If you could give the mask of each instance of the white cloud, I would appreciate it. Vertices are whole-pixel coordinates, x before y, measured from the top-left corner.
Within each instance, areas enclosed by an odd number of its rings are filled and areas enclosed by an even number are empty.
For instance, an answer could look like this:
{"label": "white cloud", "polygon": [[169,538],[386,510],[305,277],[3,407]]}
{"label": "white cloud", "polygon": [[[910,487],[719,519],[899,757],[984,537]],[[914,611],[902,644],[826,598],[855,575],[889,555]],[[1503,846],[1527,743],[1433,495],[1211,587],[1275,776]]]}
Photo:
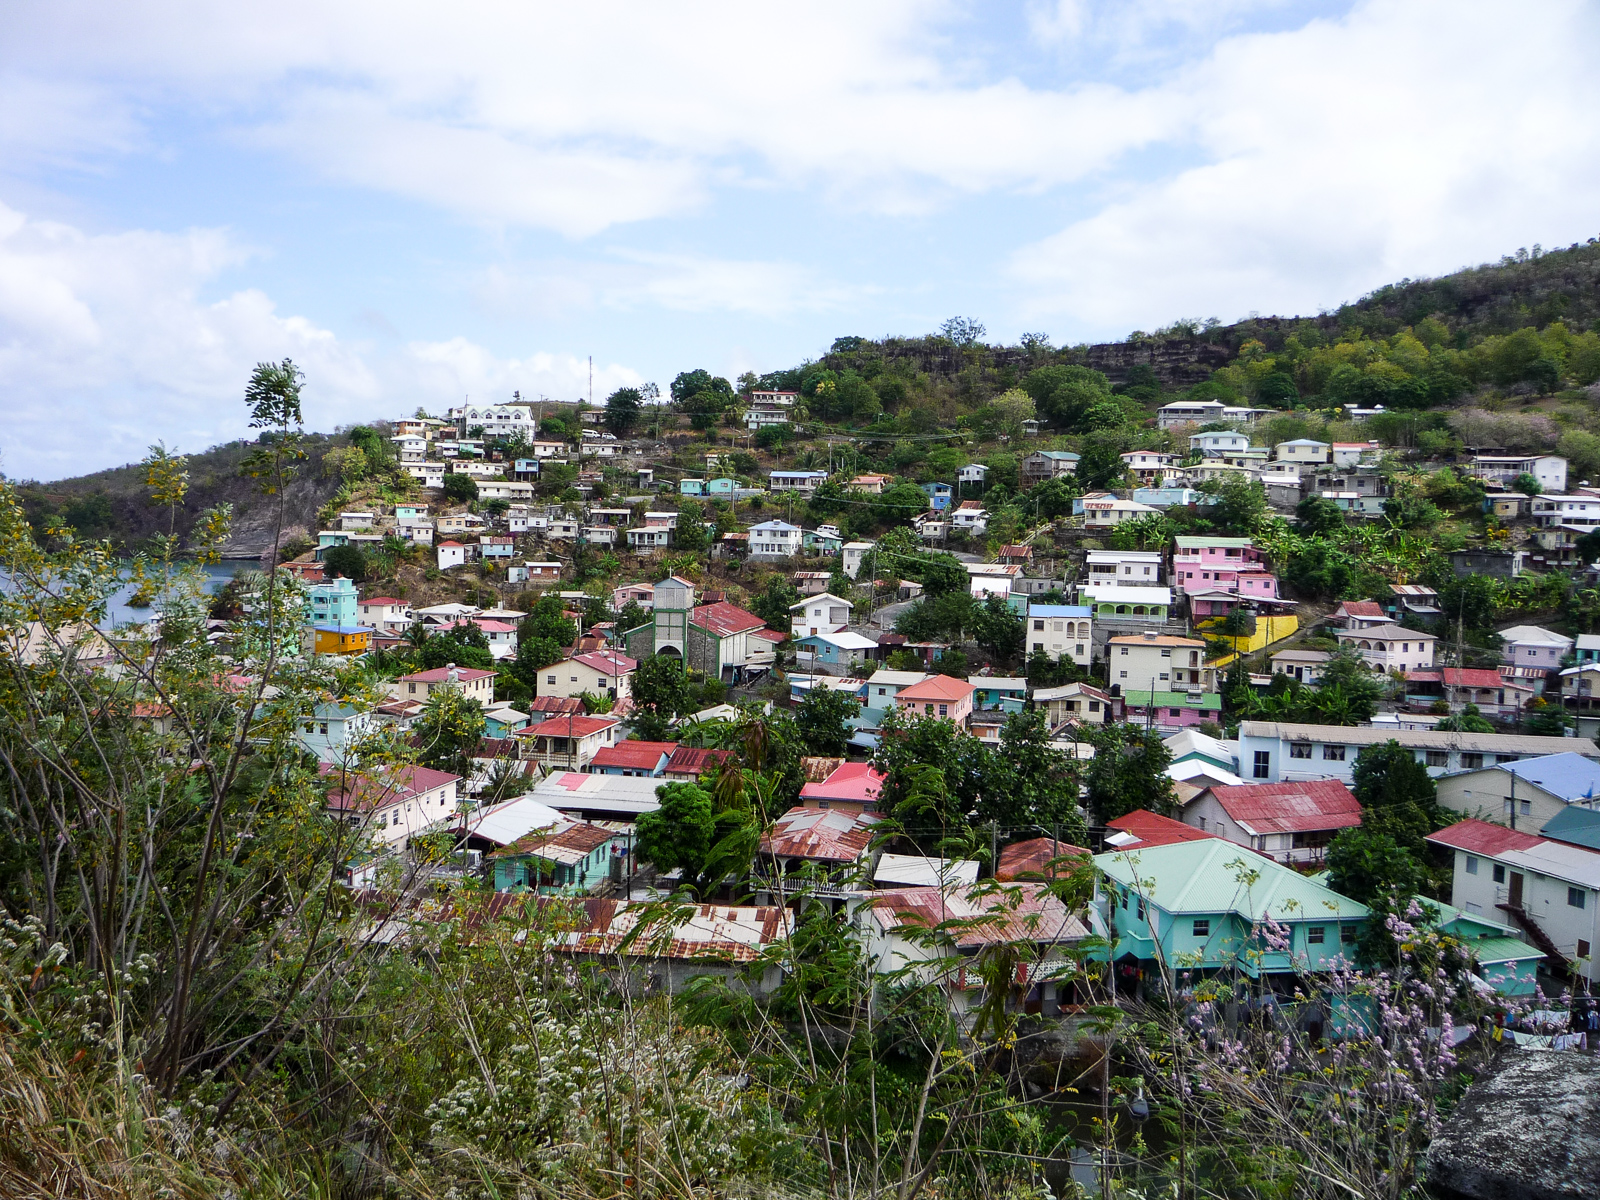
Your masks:
{"label": "white cloud", "polygon": [[1182,315],[1242,316],[1246,310],[1302,312],[1336,304],[1396,278],[1447,271],[1523,240],[1569,241],[1594,233],[1593,197],[1600,182],[1600,132],[1574,115],[1600,109],[1600,86],[1585,66],[1600,34],[1593,9],[1570,3],[1543,10],[1537,22],[1496,21],[1493,4],[1459,7],[1446,20],[1429,5],[1370,5],[1343,21],[1318,21],[1291,33],[1230,38],[1208,61],[1160,87],[1160,104],[1191,113],[1195,166],[1151,183],[1123,184],[1091,215],[1012,255],[1010,275],[1027,289],[1020,305],[1026,321],[1065,317],[1083,337],[1116,334]]}
{"label": "white cloud", "polygon": [[[309,427],[316,429],[457,403],[463,395],[506,396],[513,390],[571,400],[587,387],[587,363],[569,355],[498,356],[464,338],[412,343],[389,354],[348,342],[303,316],[280,314],[269,296],[248,288],[209,301],[204,294],[222,271],[248,261],[251,252],[222,230],[92,235],[62,224],[36,221],[0,203],[0,393],[6,397],[7,420],[0,428],[0,469],[13,478],[75,475],[137,459],[157,439],[191,452],[247,433],[242,389],[255,362],[291,357],[306,371],[305,411]],[[636,373],[614,364],[596,366],[596,394],[641,381]]]}

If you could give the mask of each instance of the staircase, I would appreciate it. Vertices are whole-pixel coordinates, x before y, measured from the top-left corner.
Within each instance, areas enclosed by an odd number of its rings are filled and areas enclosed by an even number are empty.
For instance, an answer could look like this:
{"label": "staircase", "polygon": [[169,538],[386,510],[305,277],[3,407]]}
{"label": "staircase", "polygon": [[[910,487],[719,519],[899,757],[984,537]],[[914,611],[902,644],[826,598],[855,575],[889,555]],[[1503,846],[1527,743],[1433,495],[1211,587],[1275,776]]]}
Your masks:
{"label": "staircase", "polygon": [[1522,906],[1508,903],[1499,903],[1496,907],[1508,913],[1516,924],[1527,934],[1533,945],[1544,953],[1547,963],[1553,971],[1564,973],[1570,971],[1570,965],[1542,928],[1526,912]]}

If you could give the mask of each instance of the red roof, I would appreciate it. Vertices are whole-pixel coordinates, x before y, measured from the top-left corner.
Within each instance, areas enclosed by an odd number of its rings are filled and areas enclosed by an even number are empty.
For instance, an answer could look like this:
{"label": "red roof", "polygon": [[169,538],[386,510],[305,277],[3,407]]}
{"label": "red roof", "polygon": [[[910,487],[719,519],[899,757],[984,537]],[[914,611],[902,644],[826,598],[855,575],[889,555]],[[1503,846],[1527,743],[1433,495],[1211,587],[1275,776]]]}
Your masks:
{"label": "red roof", "polygon": [[564,716],[552,717],[538,724],[516,732],[516,736],[525,737],[549,736],[582,738],[604,730],[620,723],[610,718],[578,715]]}
{"label": "red roof", "polygon": [[929,679],[897,692],[896,701],[938,701],[951,702],[968,698],[976,691],[975,686],[964,680],[942,675],[935,675]]}
{"label": "red roof", "polygon": [[[348,785],[331,789],[327,798],[328,807],[337,811],[372,810],[410,799],[417,795],[460,780],[460,776],[419,766],[408,766],[385,775],[358,775],[350,777]],[[321,764],[318,772],[324,776],[336,775],[341,769],[333,764]]]}
{"label": "red roof", "polygon": [[1254,784],[1213,786],[1207,789],[1218,801],[1231,818],[1252,834],[1305,832],[1346,828],[1361,825],[1360,803],[1342,782],[1333,779]]}
{"label": "red roof", "polygon": [[474,669],[461,667],[453,668],[446,667],[400,676],[400,682],[451,683],[451,670],[455,672],[455,682],[469,682],[484,678],[491,678],[497,675],[496,671]]}
{"label": "red roof", "polygon": [[386,597],[379,597],[363,598],[358,600],[358,604],[363,605],[401,605],[406,602],[398,598]]}
{"label": "red roof", "polygon": [[523,705],[530,713],[579,714],[583,713],[583,701],[577,697],[566,697],[545,696],[534,698]]}
{"label": "red roof", "polygon": [[453,540],[445,540],[437,543],[437,547],[461,547],[463,544]]}
{"label": "red roof", "polygon": [[691,623],[722,637],[764,628],[765,623],[763,619],[726,601],[719,602],[695,608],[691,618]]}
{"label": "red roof", "polygon": [[1113,848],[1120,851],[1212,838],[1214,836],[1178,821],[1141,809],[1107,822],[1107,829],[1133,834],[1137,840],[1120,844]]}
{"label": "red roof", "polygon": [[1492,855],[1511,850],[1526,850],[1547,840],[1534,835],[1470,817],[1427,836],[1426,840],[1433,843],[1480,854]]}
{"label": "red roof", "polygon": [[1406,678],[1408,682],[1438,682],[1450,686],[1459,686],[1477,688],[1498,688],[1504,685],[1498,669],[1468,669],[1445,667],[1437,670],[1408,672]]}
{"label": "red roof", "polygon": [[751,636],[778,643],[788,639],[792,634],[763,628],[751,631]]}
{"label": "red roof", "polygon": [[654,771],[661,766],[663,757],[669,758],[677,748],[677,743],[628,740],[602,749],[596,753],[592,764],[593,768],[611,768]]}
{"label": "red roof", "polygon": [[664,771],[665,775],[689,775],[697,777],[735,758],[733,751],[712,749],[679,745],[673,752]]}
{"label": "red roof", "polygon": [[1384,618],[1386,615],[1381,607],[1374,601],[1345,601],[1339,607],[1334,616],[1342,615],[1358,617]]}
{"label": "red roof", "polygon": [[801,800],[823,800],[870,804],[877,800],[886,776],[872,767],[870,763],[845,763],[836,768],[822,783],[805,783],[800,792]]}
{"label": "red roof", "polygon": [[596,651],[579,655],[573,660],[604,675],[621,675],[635,670],[638,665],[637,661],[625,655],[614,652]]}
{"label": "red roof", "polygon": [[801,806],[791,809],[776,821],[771,832],[761,839],[761,852],[783,858],[797,858],[834,862],[855,862],[863,856],[870,846],[874,825],[882,818],[876,813],[858,813]]}
{"label": "red roof", "polygon": [[[1053,860],[1074,856],[1088,856],[1091,851],[1066,842],[1042,837],[1011,844],[1001,850],[994,878],[1001,881],[1009,881],[1024,878],[1043,878],[1051,875],[1049,865]],[[1070,868],[1061,863],[1056,869],[1056,874],[1065,875]]]}

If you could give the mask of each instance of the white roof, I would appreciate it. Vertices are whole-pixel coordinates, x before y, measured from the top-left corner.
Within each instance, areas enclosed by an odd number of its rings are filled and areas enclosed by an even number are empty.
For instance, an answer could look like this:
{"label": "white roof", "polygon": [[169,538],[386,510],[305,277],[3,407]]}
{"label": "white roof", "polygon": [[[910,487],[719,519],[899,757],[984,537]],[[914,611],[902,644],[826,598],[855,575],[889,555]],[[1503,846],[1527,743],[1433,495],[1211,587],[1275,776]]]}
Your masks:
{"label": "white roof", "polygon": [[590,809],[630,815],[657,810],[659,804],[655,789],[670,781],[661,779],[571,772],[556,772],[539,783],[524,799],[530,797],[552,808],[565,811]]}
{"label": "white roof", "polygon": [[1099,562],[1134,563],[1159,563],[1164,556],[1158,551],[1115,550],[1092,550],[1087,552],[1087,561],[1091,563]]}
{"label": "white roof", "polygon": [[791,673],[788,677],[788,682],[792,690],[805,691],[815,687],[833,691],[858,692],[865,682],[859,679],[825,675],[809,676],[802,676]]}
{"label": "white roof", "polygon": [[1600,650],[1600,634],[1581,634],[1577,636],[1576,644],[1576,648],[1582,650],[1586,649],[1591,650]]}
{"label": "white roof", "polygon": [[533,798],[532,794],[526,794],[491,808],[473,813],[466,818],[464,826],[467,831],[503,846],[509,844],[534,831],[570,824],[570,819],[548,805]]}
{"label": "white roof", "polygon": [[1377,638],[1385,641],[1404,640],[1421,641],[1438,640],[1438,635],[1428,631],[1407,629],[1387,618],[1383,623],[1364,628],[1350,629],[1336,629],[1331,631],[1337,639]]}
{"label": "white roof", "polygon": [[890,686],[898,688],[909,687],[922,682],[931,677],[927,672],[899,671],[883,669],[875,672],[867,681],[869,685]]}
{"label": "white roof", "polygon": [[1025,677],[1006,677],[971,675],[966,678],[968,682],[981,689],[1012,691],[1026,691],[1028,682]]}
{"label": "white roof", "polygon": [[1190,729],[1185,729],[1163,740],[1164,745],[1175,760],[1191,754],[1203,755],[1226,762],[1237,762],[1237,744],[1231,744]]}
{"label": "white roof", "polygon": [[[1213,784],[1231,786],[1240,785],[1244,782],[1238,775],[1218,767],[1202,759],[1191,759],[1178,763],[1170,764],[1165,773],[1175,781],[1191,783],[1195,786],[1209,786]],[[1195,783],[1196,779],[1204,782]]]}
{"label": "white roof", "polygon": [[882,854],[873,878],[876,884],[935,887],[954,882],[969,884],[976,883],[979,863],[973,860],[954,861],[918,856]]}
{"label": "white roof", "polygon": [[1573,638],[1536,626],[1519,625],[1500,631],[1500,635],[1505,642],[1526,645],[1543,645],[1565,647],[1573,645]]}
{"label": "white roof", "polygon": [[1102,585],[1091,582],[1083,585],[1082,592],[1085,597],[1096,602],[1104,602],[1152,605],[1170,605],[1172,601],[1171,588],[1147,585],[1129,586],[1106,584]]}
{"label": "white roof", "polygon": [[825,642],[845,650],[877,649],[878,643],[867,637],[852,631],[843,631],[835,633],[819,633],[798,640],[813,640]]}
{"label": "white roof", "polygon": [[1591,888],[1600,888],[1600,853],[1569,844],[1552,841],[1545,841],[1524,850],[1507,850],[1494,855],[1495,860],[1518,866],[1522,866],[1539,873]]}

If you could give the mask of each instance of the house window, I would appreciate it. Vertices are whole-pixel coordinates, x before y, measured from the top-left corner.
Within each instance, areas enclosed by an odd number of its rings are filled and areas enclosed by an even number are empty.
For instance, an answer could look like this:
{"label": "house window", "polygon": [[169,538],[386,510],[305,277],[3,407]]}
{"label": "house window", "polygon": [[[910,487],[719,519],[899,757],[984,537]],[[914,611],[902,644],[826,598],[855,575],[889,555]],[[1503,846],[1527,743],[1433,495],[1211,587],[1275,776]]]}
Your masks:
{"label": "house window", "polygon": [[1513,754],[1496,754],[1495,759],[1496,765],[1501,765],[1518,761],[1521,756]]}
{"label": "house window", "polygon": [[1463,769],[1477,769],[1483,766],[1483,753],[1462,753],[1461,764]]}
{"label": "house window", "polygon": [[1074,654],[1080,656],[1084,654],[1084,645],[1080,643],[1076,644]]}
{"label": "house window", "polygon": [[1567,902],[1568,906],[1581,909],[1585,908],[1585,903],[1586,897],[1585,890],[1581,888],[1569,886],[1567,890]]}
{"label": "house window", "polygon": [[551,675],[547,677],[547,685],[555,685],[557,680],[555,675]]}
{"label": "house window", "polygon": [[948,705],[944,704],[939,704],[939,716],[948,716]]}
{"label": "house window", "polygon": [[1471,855],[1467,855],[1465,862],[1465,873],[1473,875],[1478,874],[1479,862],[1478,857]]}
{"label": "house window", "polygon": [[1036,619],[1033,623],[1033,627],[1035,631],[1043,631],[1045,628],[1045,622],[1040,619]]}
{"label": "house window", "polygon": [[1098,713],[1100,708],[1100,702],[1096,701],[1089,701],[1088,710],[1091,713]]}
{"label": "house window", "polygon": [[1323,761],[1345,761],[1347,748],[1343,745],[1325,744],[1323,748]]}
{"label": "house window", "polygon": [[1309,926],[1307,933],[1307,938],[1308,944],[1317,945],[1325,944],[1325,926]]}
{"label": "house window", "polygon": [[1120,646],[1119,651],[1120,655],[1127,656],[1129,652],[1129,648],[1125,646]]}
{"label": "house window", "polygon": [[1142,921],[1146,921],[1146,910],[1144,902],[1142,898],[1137,901],[1136,910],[1136,915],[1138,920]]}
{"label": "house window", "polygon": [[416,691],[417,685],[414,683],[410,683],[408,686],[408,694],[414,694]]}
{"label": "house window", "polygon": [[1357,942],[1358,934],[1358,930],[1356,926],[1352,925],[1342,925],[1340,928],[1340,941],[1342,945],[1352,945]]}
{"label": "house window", "polygon": [[1504,883],[1506,879],[1506,866],[1499,864],[1494,864],[1492,871],[1492,878],[1494,883],[1499,884]]}
{"label": "house window", "polygon": [[1181,717],[1181,709],[1177,708],[1169,709],[1169,715],[1173,717]]}
{"label": "house window", "polygon": [[1193,922],[1193,936],[1197,938],[1208,938],[1210,935],[1210,923],[1209,919],[1195,919]]}
{"label": "house window", "polygon": [[1448,765],[1448,752],[1440,750],[1429,750],[1425,752],[1425,765],[1431,767],[1444,767]]}
{"label": "house window", "polygon": [[1270,774],[1270,751],[1255,751],[1253,761],[1253,777],[1259,779],[1268,779]]}
{"label": "house window", "polygon": [[1293,743],[1290,747],[1290,757],[1293,759],[1304,759],[1309,760],[1312,756],[1312,747],[1310,743]]}
{"label": "house window", "polygon": [[1590,954],[1590,944],[1587,940],[1579,939],[1576,944],[1576,957],[1581,958],[1588,958]]}

